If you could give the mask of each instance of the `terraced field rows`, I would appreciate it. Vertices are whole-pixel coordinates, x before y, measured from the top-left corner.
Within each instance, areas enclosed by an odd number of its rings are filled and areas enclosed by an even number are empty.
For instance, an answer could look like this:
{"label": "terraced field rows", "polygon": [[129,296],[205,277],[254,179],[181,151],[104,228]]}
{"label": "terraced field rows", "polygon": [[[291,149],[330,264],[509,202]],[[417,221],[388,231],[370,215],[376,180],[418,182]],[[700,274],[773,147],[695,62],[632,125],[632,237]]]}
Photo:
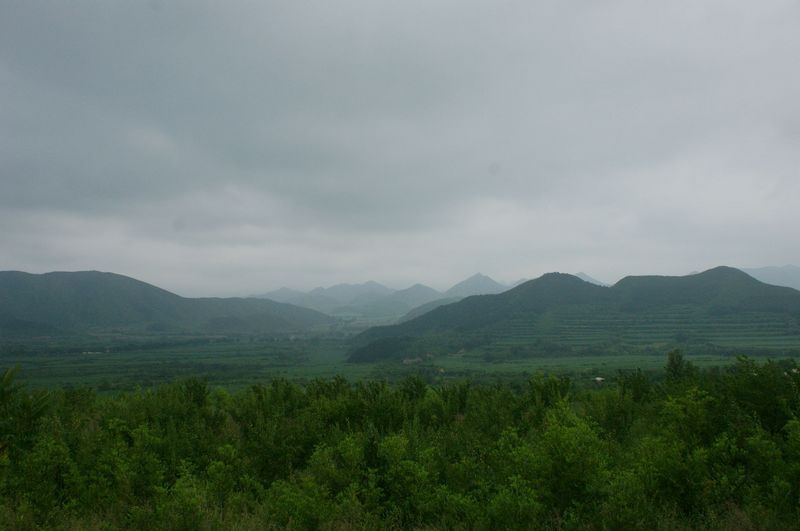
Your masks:
{"label": "terraced field rows", "polygon": [[669,343],[682,339],[691,339],[695,341],[706,341],[719,346],[732,346],[774,348],[800,348],[800,323],[796,320],[765,313],[759,314],[728,316],[705,315],[684,307],[671,307],[639,314],[624,312],[598,314],[587,308],[570,308],[568,313],[549,312],[540,316],[535,320],[511,320],[503,327],[494,329],[495,344],[499,347],[532,344],[538,341],[544,341],[576,347],[583,347],[610,342],[619,342],[634,345]]}

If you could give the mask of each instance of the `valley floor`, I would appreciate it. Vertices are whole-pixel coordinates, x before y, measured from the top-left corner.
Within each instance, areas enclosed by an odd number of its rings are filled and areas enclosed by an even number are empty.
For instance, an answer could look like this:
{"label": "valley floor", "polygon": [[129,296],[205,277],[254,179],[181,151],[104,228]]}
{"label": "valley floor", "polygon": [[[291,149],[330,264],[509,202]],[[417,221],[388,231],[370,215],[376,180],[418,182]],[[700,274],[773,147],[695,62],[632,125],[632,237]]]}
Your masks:
{"label": "valley floor", "polygon": [[[111,348],[96,344],[63,341],[54,346],[6,346],[0,349],[0,367],[20,367],[18,379],[33,387],[90,386],[102,393],[124,391],[150,387],[182,377],[200,377],[212,384],[234,389],[269,381],[279,377],[298,382],[340,376],[352,381],[379,379],[397,380],[411,374],[420,375],[430,383],[464,380],[479,381],[521,381],[538,372],[567,374],[579,385],[592,385],[596,377],[613,379],[619,371],[638,368],[648,372],[663,369],[666,347],[651,354],[551,355],[488,362],[482,349],[427,358],[411,358],[395,362],[347,363],[350,343],[341,338],[249,338],[193,338],[188,340],[155,342],[151,345],[117,345]],[[736,355],[691,350],[685,353],[686,359],[698,366],[722,366],[735,362]],[[787,357],[776,353],[773,358]]]}

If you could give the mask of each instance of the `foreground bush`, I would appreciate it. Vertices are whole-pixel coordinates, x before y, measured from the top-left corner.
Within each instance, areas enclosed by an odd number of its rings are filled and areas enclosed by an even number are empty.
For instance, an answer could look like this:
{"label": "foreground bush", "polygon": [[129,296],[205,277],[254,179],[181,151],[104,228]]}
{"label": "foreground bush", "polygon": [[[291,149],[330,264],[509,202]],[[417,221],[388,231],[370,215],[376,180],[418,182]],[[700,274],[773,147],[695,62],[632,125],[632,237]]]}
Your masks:
{"label": "foreground bush", "polygon": [[800,517],[800,372],[793,361],[757,363],[744,359],[724,370],[697,371],[672,353],[666,372],[654,381],[639,371],[620,374],[616,383],[577,392],[565,378],[536,376],[523,386],[456,383],[432,388],[416,377],[392,386],[381,382],[351,384],[340,378],[300,386],[281,379],[232,394],[194,379],[129,394],[101,398],[89,389],[31,392],[14,384],[11,370],[0,381],[0,528],[17,529],[262,529],[266,528],[321,529],[433,528],[450,529],[732,529],[796,527]]}

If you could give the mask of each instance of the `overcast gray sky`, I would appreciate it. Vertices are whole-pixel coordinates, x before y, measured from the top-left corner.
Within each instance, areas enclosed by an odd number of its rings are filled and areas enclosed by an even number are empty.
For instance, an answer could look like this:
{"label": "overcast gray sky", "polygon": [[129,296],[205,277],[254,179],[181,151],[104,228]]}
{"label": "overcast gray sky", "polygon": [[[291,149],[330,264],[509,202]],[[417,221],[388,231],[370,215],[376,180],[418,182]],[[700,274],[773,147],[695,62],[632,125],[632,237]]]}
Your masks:
{"label": "overcast gray sky", "polygon": [[99,269],[127,274],[186,295],[249,294],[285,285],[298,288],[373,279],[398,288],[420,281],[441,289],[478,271],[505,282],[549,271],[586,272],[608,282],[633,273],[681,274],[722,264],[748,266],[800,263],[800,6],[799,0],[734,0],[647,2],[636,0],[414,0],[392,1],[131,2],[3,0],[0,4],[0,269],[35,271]]}

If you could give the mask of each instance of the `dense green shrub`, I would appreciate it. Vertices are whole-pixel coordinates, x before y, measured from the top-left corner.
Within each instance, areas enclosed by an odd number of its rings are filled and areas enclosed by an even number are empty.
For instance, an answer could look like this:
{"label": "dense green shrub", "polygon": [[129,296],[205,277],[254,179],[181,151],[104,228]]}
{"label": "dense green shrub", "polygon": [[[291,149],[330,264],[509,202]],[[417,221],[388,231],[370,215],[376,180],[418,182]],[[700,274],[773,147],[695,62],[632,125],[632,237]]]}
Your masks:
{"label": "dense green shrub", "polygon": [[595,389],[576,389],[563,377],[534,375],[525,386],[460,382],[433,387],[416,377],[392,385],[376,381],[352,384],[341,378],[314,381],[304,386],[280,379],[233,394],[193,378],[152,389],[102,398],[89,389],[32,392],[15,384],[10,370],[0,380],[0,529],[60,528],[259,529],[439,528],[444,529],[697,529],[792,528],[800,519],[800,372],[794,361],[757,363],[743,358],[727,369],[697,370],[673,351],[663,374],[652,380],[641,371],[625,372]]}

